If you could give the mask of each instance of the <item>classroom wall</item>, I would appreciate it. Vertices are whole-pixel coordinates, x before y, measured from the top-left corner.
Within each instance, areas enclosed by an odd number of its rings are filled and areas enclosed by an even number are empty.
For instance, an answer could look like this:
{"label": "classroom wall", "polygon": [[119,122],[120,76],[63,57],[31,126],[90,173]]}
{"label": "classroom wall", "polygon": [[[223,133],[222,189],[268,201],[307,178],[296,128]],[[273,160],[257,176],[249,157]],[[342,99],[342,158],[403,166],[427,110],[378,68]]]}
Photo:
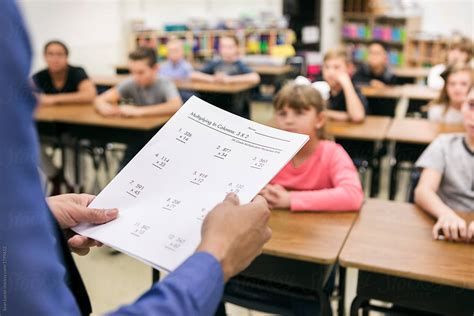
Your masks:
{"label": "classroom wall", "polygon": [[208,19],[225,18],[234,18],[244,15],[255,15],[263,11],[270,12],[280,15],[282,11],[282,0],[234,0],[230,1],[218,0],[176,0],[172,1],[158,0],[83,0],[79,1],[69,0],[18,0],[28,23],[35,53],[33,64],[33,72],[45,66],[42,57],[42,48],[45,42],[53,38],[62,39],[69,45],[71,52],[70,60],[72,64],[82,64],[90,74],[113,74],[114,66],[126,60],[126,53],[128,45],[127,31],[130,19],[144,19],[148,25],[160,27],[165,23],[182,22],[194,17],[199,17]]}
{"label": "classroom wall", "polygon": [[474,40],[474,1],[470,0],[419,0],[418,3],[422,11],[422,30],[426,32],[447,35],[451,35],[453,30],[457,30],[467,36],[469,36]]}

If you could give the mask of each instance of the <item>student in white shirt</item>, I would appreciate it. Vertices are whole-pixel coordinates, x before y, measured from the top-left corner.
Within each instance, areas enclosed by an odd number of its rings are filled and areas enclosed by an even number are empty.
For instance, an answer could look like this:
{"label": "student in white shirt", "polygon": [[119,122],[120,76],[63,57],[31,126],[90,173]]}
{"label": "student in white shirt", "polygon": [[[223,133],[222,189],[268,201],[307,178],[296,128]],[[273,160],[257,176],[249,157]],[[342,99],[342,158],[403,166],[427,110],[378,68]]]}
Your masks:
{"label": "student in white shirt", "polygon": [[430,71],[427,80],[427,84],[430,88],[435,89],[441,89],[444,84],[444,79],[440,76],[446,70],[447,66],[459,63],[468,64],[472,58],[473,42],[469,39],[462,38],[452,42],[450,46],[447,54],[446,63],[433,66]]}
{"label": "student in white shirt", "polygon": [[438,98],[434,100],[429,104],[428,111],[428,119],[437,122],[451,124],[462,124],[462,115],[460,110],[464,101],[466,98],[474,82],[474,74],[472,68],[466,65],[458,64],[459,65],[450,66],[443,72],[442,77],[445,82]]}

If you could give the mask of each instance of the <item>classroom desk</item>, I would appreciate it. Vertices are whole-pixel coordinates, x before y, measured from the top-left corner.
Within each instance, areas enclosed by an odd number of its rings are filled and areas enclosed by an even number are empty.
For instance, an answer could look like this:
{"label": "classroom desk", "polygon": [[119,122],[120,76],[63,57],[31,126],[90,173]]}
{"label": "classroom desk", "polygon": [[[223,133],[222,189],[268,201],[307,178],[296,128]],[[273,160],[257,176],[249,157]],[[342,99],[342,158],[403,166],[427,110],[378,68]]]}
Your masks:
{"label": "classroom desk", "polygon": [[[248,66],[260,75],[268,75],[277,76],[286,75],[292,71],[292,67],[289,65],[282,65],[278,66],[274,65],[258,65],[248,64]],[[128,65],[119,65],[115,68],[117,74],[129,74],[129,69]],[[193,63],[193,67],[196,69],[200,69],[203,65],[202,63]]]}
{"label": "classroom desk", "polygon": [[429,76],[430,68],[424,67],[399,67],[393,69],[393,74],[397,77],[405,78],[420,79],[425,79]]}
{"label": "classroom desk", "polygon": [[[435,220],[413,204],[378,200],[367,200],[348,237],[338,260],[342,266],[359,269],[357,295],[351,306],[351,315],[358,315],[359,308],[369,305],[369,298],[390,302],[402,307],[449,315],[472,315],[474,308],[474,244],[433,241],[431,233]],[[474,220],[474,213],[463,213],[463,217],[470,221]]]}
{"label": "classroom desk", "polygon": [[[395,107],[395,117],[405,117],[408,111],[418,112],[420,107],[439,96],[439,90],[432,89],[424,85],[406,84],[404,85],[398,85],[381,87],[365,86],[360,87],[361,91],[367,98],[382,99],[393,99],[398,101]],[[380,102],[380,106],[386,106],[386,102]],[[377,111],[380,109],[373,109],[373,111]]]}
{"label": "classroom desk", "polygon": [[430,143],[440,134],[445,133],[459,133],[464,132],[464,128],[462,124],[446,124],[433,122],[426,119],[405,118],[401,119],[395,119],[388,130],[387,137],[388,140],[393,141],[407,143],[428,145]]}
{"label": "classroom desk", "polygon": [[388,117],[376,116],[367,116],[363,123],[342,122],[334,121],[328,121],[326,125],[326,132],[333,137],[356,140],[375,141],[382,141],[385,139],[391,123],[392,119]]}
{"label": "classroom desk", "polygon": [[[242,289],[249,287],[253,289],[295,297],[314,299],[318,296],[321,303],[321,315],[327,315],[330,308],[328,296],[323,290],[332,270],[337,262],[338,255],[351,228],[357,216],[357,212],[292,212],[285,210],[273,210],[268,224],[272,228],[273,234],[272,238],[264,247],[263,253],[249,267],[238,276],[232,279],[227,289],[235,287]],[[243,305],[241,301],[236,301],[232,291],[226,291],[225,300]],[[342,281],[340,290],[343,294],[344,283]],[[340,307],[340,312],[343,312],[343,298]]]}
{"label": "classroom desk", "polygon": [[432,89],[426,86],[422,85],[407,84],[405,85],[400,85],[381,87],[365,86],[361,87],[361,91],[366,97],[381,98],[389,98],[393,99],[402,98],[406,98],[412,100],[431,101],[439,96],[439,90]]}
{"label": "classroom desk", "polygon": [[45,107],[39,107],[35,114],[35,118],[39,134],[46,136],[52,136],[61,140],[65,137],[71,138],[75,140],[74,162],[75,168],[75,185],[76,191],[81,191],[80,175],[81,169],[79,157],[80,147],[79,140],[88,139],[96,143],[103,144],[111,142],[131,143],[144,145],[168,120],[170,116],[155,116],[135,118],[111,117],[103,117],[96,112],[92,104],[73,104],[71,105],[61,105]]}
{"label": "classroom desk", "polygon": [[[181,90],[187,90],[199,92],[220,93],[231,93],[229,94],[240,93],[249,90],[257,86],[257,84],[241,83],[221,84],[223,83],[211,83],[196,81],[174,81],[177,88]],[[92,76],[91,78],[93,83],[98,86],[104,86],[111,87],[116,85],[122,82],[130,76],[126,75],[120,74],[122,75],[112,75]]]}
{"label": "classroom desk", "polygon": [[399,119],[394,119],[387,133],[387,140],[391,141],[389,148],[389,155],[391,164],[390,173],[390,186],[389,195],[390,199],[394,199],[398,190],[398,172],[400,163],[404,161],[414,163],[426,148],[439,134],[446,133],[457,133],[465,131],[463,125],[451,124],[444,124],[432,122],[426,119],[404,118]]}

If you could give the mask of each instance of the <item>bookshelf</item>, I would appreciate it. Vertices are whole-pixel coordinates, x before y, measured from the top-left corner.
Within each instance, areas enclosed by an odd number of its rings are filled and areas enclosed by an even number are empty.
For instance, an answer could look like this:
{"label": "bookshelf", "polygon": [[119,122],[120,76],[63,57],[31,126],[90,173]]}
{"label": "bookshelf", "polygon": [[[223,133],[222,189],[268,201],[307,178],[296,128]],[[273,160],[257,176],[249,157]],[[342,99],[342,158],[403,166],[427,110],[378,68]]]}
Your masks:
{"label": "bookshelf", "polygon": [[413,67],[429,67],[433,66],[437,64],[444,63],[446,59],[446,55],[449,47],[449,39],[440,37],[434,38],[425,38],[421,36],[414,36],[409,39],[407,46],[407,56],[406,65]]}
{"label": "bookshelf", "polygon": [[239,39],[241,53],[249,55],[256,54],[270,54],[275,47],[286,45],[291,45],[294,40],[294,33],[289,29],[284,29],[273,28],[269,29],[227,30],[213,30],[191,31],[182,30],[176,31],[161,31],[153,30],[134,32],[130,35],[129,50],[133,50],[138,46],[144,46],[156,48],[157,54],[159,60],[165,59],[167,54],[166,48],[166,44],[170,38],[178,38],[184,41],[185,58],[191,62],[201,61],[211,59],[214,54],[218,51],[219,38],[223,36],[234,35]]}
{"label": "bookshelf", "polygon": [[343,17],[343,24],[342,35],[343,41],[351,53],[353,58],[357,62],[361,62],[367,60],[368,45],[371,41],[375,40],[383,42],[388,49],[389,63],[394,66],[403,66],[407,65],[406,56],[409,56],[409,39],[410,35],[420,30],[421,22],[421,17],[416,17],[394,16],[375,14],[364,12],[344,12]]}

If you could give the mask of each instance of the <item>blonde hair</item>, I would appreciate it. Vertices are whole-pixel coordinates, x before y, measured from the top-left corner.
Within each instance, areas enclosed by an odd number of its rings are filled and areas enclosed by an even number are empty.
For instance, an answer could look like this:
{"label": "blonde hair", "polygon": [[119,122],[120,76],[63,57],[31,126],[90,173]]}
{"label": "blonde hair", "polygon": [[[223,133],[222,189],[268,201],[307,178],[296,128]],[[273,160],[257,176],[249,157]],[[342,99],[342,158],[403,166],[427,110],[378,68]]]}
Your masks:
{"label": "blonde hair", "polygon": [[[288,81],[277,94],[274,100],[274,110],[278,111],[287,106],[296,110],[300,110],[314,108],[317,114],[324,112],[326,105],[324,100],[319,92],[310,85],[301,85],[297,84],[293,81]],[[323,128],[318,129],[317,134],[320,139],[326,139],[326,134],[323,126]]]}
{"label": "blonde hair", "polygon": [[438,97],[434,100],[429,103],[428,107],[435,105],[444,105],[445,107],[444,113],[446,113],[448,109],[450,101],[450,98],[448,94],[447,88],[448,84],[448,80],[451,75],[461,72],[466,72],[470,73],[470,77],[471,85],[469,91],[473,87],[474,79],[474,72],[472,68],[468,65],[462,64],[452,65],[447,67],[447,68],[441,75],[445,82],[443,87]]}
{"label": "blonde hair", "polygon": [[323,61],[324,63],[331,59],[340,58],[344,59],[344,60],[346,64],[350,64],[352,61],[352,59],[349,54],[347,50],[344,46],[339,46],[328,50],[324,56]]}
{"label": "blonde hair", "polygon": [[462,37],[458,37],[454,39],[449,43],[449,50],[454,50],[456,49],[461,51],[462,52],[466,53],[467,57],[465,61],[463,62],[468,63],[469,63],[472,57],[473,49],[473,42],[468,38]]}

